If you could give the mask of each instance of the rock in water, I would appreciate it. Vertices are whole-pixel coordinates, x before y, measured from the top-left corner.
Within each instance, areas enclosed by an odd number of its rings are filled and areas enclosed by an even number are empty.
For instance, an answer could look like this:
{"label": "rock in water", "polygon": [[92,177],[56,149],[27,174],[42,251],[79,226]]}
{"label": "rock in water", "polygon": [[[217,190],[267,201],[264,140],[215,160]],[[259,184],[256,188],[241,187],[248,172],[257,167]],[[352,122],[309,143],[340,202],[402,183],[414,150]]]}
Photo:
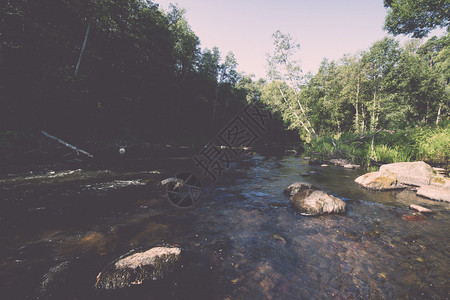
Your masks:
{"label": "rock in water", "polygon": [[417,211],[421,213],[431,213],[433,212],[429,209],[418,205],[412,204],[411,203],[410,208]]}
{"label": "rock in water", "polygon": [[345,212],[345,202],[338,198],[328,194],[309,184],[297,182],[284,189],[284,193],[290,196],[290,201],[291,205],[295,211],[303,215],[313,216],[317,215],[334,213]]}
{"label": "rock in water", "polygon": [[347,169],[359,169],[360,167],[360,165],[351,164],[347,164],[347,165],[342,166]]}
{"label": "rock in water", "polygon": [[307,189],[298,192],[290,198],[291,205],[297,212],[303,215],[313,216],[316,215],[345,212],[345,204],[342,200],[338,198],[328,194],[320,190],[311,189]]}
{"label": "rock in water", "polygon": [[435,176],[435,172],[431,166],[422,161],[416,162],[404,162],[382,165],[379,172],[384,173],[388,172],[393,174],[398,180],[400,182],[404,184],[411,185],[420,186],[425,185],[429,185],[431,181]]}
{"label": "rock in water", "polygon": [[107,265],[104,270],[98,274],[95,286],[96,288],[105,289],[114,289],[126,287],[137,284],[141,284],[146,280],[156,280],[164,278],[165,276],[174,271],[180,258],[181,252],[181,248],[171,247],[155,247],[147,251],[131,254],[114,261]]}
{"label": "rock in water", "polygon": [[365,174],[355,179],[355,182],[369,189],[378,190],[388,190],[402,188],[406,187],[402,184],[420,186],[416,194],[434,200],[450,202],[450,178],[440,175],[436,175],[432,167],[422,161],[418,162],[408,162],[389,164],[381,166],[380,171]]}
{"label": "rock in water", "polygon": [[406,187],[399,182],[396,176],[391,173],[387,172],[383,172],[373,172],[362,175],[355,179],[355,182],[359,184],[368,189],[375,190],[386,190],[401,189]]}
{"label": "rock in water", "polygon": [[402,218],[403,220],[416,221],[420,221],[425,220],[425,216],[423,214],[419,213],[414,213],[410,215],[403,215]]}
{"label": "rock in water", "polygon": [[417,195],[425,197],[434,200],[441,201],[450,202],[450,189],[436,187],[434,186],[428,186],[424,185],[419,188],[417,192]]}
{"label": "rock in water", "polygon": [[343,159],[342,158],[338,159],[333,159],[329,160],[330,163],[334,165],[341,166],[343,166],[351,164],[347,159]]}
{"label": "rock in water", "polygon": [[71,263],[69,261],[65,261],[57,265],[52,267],[43,277],[39,291],[41,297],[50,297],[58,287],[64,285],[67,280],[67,275],[69,272],[69,268]]}

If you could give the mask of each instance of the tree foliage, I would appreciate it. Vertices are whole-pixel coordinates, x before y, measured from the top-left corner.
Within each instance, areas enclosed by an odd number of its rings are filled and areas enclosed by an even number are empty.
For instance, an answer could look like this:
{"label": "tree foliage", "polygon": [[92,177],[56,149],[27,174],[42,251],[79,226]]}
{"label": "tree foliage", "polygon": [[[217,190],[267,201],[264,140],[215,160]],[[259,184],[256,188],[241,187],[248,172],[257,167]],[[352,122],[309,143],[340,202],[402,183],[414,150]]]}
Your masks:
{"label": "tree foliage", "polygon": [[[347,55],[337,62],[324,59],[316,75],[308,74],[304,77],[294,71],[299,71],[298,65],[294,67],[288,55],[293,48],[290,41],[276,41],[274,45],[278,55],[270,56],[269,69],[272,80],[263,86],[262,100],[270,105],[274,111],[280,112],[288,127],[297,129],[304,138],[307,124],[314,128],[319,135],[340,134],[344,132],[354,132],[360,134],[381,129],[393,130],[438,124],[449,119],[449,58],[448,35],[440,38],[431,38],[425,43],[418,40],[412,40],[403,47],[394,39],[388,37],[374,43],[368,50],[352,55]],[[306,109],[303,116],[298,102]],[[290,78],[302,78],[303,82],[294,81]]]}
{"label": "tree foliage", "polygon": [[194,33],[185,17],[186,11],[178,6],[171,5],[166,13],[151,1],[131,0],[118,1],[106,0],[89,0],[71,1],[51,0],[45,1],[12,0],[2,2],[1,9],[2,38],[0,50],[0,132],[8,130],[48,130],[55,133],[85,136],[90,135],[115,136],[129,133],[163,141],[181,136],[204,136],[216,133],[231,115],[247,103],[245,89],[236,87],[242,77],[236,72],[237,62],[232,52],[228,53],[222,61],[218,48],[201,50],[199,37]]}
{"label": "tree foliage", "polygon": [[389,8],[385,21],[385,25],[384,26],[387,31],[395,35],[404,34],[412,34],[414,38],[419,38],[427,36],[430,31],[438,27],[443,28],[449,28],[450,22],[450,2],[446,0],[384,0],[384,6]]}

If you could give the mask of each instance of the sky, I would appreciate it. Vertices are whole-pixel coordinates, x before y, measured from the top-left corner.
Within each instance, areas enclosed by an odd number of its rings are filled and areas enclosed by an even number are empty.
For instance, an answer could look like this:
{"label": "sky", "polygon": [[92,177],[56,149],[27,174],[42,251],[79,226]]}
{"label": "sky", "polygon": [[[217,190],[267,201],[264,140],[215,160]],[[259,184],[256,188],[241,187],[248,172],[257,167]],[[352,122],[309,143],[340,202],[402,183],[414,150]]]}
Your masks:
{"label": "sky", "polygon": [[192,29],[200,39],[202,49],[211,49],[216,45],[219,49],[223,59],[229,51],[233,52],[239,65],[236,69],[248,75],[254,74],[257,79],[266,77],[266,61],[267,53],[273,52],[273,41],[272,34],[278,30],[284,33],[289,33],[300,45],[300,58],[302,70],[305,74],[310,71],[316,73],[323,58],[338,60],[345,54],[354,54],[360,50],[366,50],[375,42],[388,35],[382,28],[386,12],[382,0],[227,0],[154,0],[163,10],[167,10],[170,3],[177,4],[187,10],[186,17]]}

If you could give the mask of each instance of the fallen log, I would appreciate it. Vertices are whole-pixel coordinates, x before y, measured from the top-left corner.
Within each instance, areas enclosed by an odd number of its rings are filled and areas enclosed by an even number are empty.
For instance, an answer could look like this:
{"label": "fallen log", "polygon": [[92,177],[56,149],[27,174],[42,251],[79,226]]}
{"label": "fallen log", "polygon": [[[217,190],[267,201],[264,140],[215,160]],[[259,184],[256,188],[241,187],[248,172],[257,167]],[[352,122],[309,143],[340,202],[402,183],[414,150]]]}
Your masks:
{"label": "fallen log", "polygon": [[343,143],[346,143],[359,142],[365,139],[369,138],[373,138],[377,135],[382,131],[385,131],[391,133],[390,131],[382,129],[379,129],[373,134],[368,135],[357,138],[356,139],[343,141]]}
{"label": "fallen log", "polygon": [[74,150],[78,154],[80,153],[88,156],[89,157],[93,158],[93,155],[84,150],[78,148],[50,134],[45,131],[41,131],[41,133],[45,136],[58,142],[65,146]]}

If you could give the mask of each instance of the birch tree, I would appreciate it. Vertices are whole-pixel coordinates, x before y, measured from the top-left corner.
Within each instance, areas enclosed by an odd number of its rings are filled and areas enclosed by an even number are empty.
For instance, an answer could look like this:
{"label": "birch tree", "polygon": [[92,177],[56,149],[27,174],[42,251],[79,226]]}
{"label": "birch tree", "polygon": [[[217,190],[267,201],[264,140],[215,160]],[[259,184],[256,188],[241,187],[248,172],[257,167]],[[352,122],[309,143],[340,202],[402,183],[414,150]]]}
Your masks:
{"label": "birch tree", "polygon": [[[294,116],[300,128],[304,130],[311,136],[315,136],[316,133],[312,125],[308,115],[308,111],[300,96],[300,91],[302,84],[302,72],[299,60],[297,59],[300,48],[300,44],[296,43],[294,39],[288,34],[284,34],[278,31],[272,35],[274,39],[274,52],[267,55],[267,61],[268,65],[267,74],[269,80],[273,81],[281,97],[282,101],[286,104],[284,109],[290,110],[290,115]],[[293,93],[287,93],[286,88],[287,88]]]}

